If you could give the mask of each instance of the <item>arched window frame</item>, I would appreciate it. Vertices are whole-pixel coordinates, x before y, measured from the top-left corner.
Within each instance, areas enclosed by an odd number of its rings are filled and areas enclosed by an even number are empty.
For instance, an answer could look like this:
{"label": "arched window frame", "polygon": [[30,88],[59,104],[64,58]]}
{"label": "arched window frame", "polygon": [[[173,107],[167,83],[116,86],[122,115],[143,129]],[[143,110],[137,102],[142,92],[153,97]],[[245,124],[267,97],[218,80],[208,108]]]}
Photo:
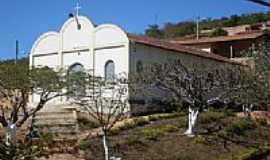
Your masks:
{"label": "arched window frame", "polygon": [[[113,60],[109,60],[107,61],[106,62],[104,68],[104,77],[106,81],[114,81],[115,79],[115,64]],[[108,69],[109,65],[112,65],[112,73],[111,74],[107,73],[110,71]]]}
{"label": "arched window frame", "polygon": [[143,62],[139,60],[138,62],[137,60],[136,67],[136,71],[137,73],[141,73],[143,70]]}
{"label": "arched window frame", "polygon": [[[74,82],[70,82],[72,81],[71,73],[82,72],[84,72],[84,66],[82,64],[78,63],[75,63],[71,65],[68,69],[67,75],[68,77],[68,83],[73,86],[68,86],[68,90],[70,90],[74,91],[75,88],[76,90],[74,96],[81,96],[86,93],[85,88],[85,86],[81,85],[79,89],[77,85],[76,87],[76,83],[80,83],[75,81]],[[79,70],[74,69],[78,66],[80,67]]]}

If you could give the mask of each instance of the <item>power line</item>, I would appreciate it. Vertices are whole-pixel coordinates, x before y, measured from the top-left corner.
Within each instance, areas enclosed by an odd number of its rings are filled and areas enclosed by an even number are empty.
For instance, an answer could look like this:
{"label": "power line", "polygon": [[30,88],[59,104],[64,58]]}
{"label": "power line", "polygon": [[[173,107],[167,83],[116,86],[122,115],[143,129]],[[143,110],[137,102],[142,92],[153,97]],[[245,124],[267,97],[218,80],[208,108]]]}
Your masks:
{"label": "power line", "polygon": [[265,6],[270,7],[270,2],[268,2],[264,0],[245,0],[248,1],[259,4]]}

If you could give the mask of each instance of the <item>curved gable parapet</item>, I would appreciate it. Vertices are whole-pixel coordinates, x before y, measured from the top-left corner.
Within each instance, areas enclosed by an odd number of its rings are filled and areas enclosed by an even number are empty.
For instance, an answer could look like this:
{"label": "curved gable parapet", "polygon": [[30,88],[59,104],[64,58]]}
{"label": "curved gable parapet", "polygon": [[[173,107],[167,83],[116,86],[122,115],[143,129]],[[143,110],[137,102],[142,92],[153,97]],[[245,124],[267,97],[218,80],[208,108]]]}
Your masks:
{"label": "curved gable parapet", "polygon": [[[78,23],[76,18],[70,18],[65,22],[60,31],[61,35],[62,35],[63,45],[63,50],[70,50],[82,47],[87,47],[91,45],[92,44],[92,40],[91,42],[93,36],[94,26],[92,22],[86,17],[82,16],[79,16],[78,19]],[[80,28],[78,28],[78,24],[79,23],[80,24]]]}
{"label": "curved gable parapet", "polygon": [[36,40],[31,50],[31,55],[38,54],[44,54],[57,53],[59,51],[60,43],[60,37],[58,32],[54,32],[53,31],[42,34],[37,40]]}
{"label": "curved gable parapet", "polygon": [[[61,34],[62,33],[66,30],[64,29],[67,29],[70,25],[71,24],[75,22],[76,24],[76,20],[74,16],[73,18],[69,18],[62,26],[60,30]],[[82,21],[89,25],[88,28],[89,26],[92,30],[94,27],[93,23],[89,20],[90,19],[84,16],[79,16],[78,19],[80,21]]]}
{"label": "curved gable parapet", "polygon": [[128,38],[127,34],[125,33],[123,29],[122,29],[116,25],[110,24],[105,24],[98,26],[95,30],[95,45],[96,47],[101,46],[108,45],[112,44],[111,45],[123,43],[127,43],[129,41]]}

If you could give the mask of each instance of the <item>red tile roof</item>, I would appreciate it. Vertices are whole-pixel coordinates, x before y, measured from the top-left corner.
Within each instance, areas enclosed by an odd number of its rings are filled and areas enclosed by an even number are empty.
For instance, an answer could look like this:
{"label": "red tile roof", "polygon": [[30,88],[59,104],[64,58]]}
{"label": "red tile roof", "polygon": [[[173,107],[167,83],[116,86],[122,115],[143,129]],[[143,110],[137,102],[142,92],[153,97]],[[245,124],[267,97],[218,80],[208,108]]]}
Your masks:
{"label": "red tile roof", "polygon": [[239,65],[243,65],[243,64],[229,59],[225,57],[220,56],[213,53],[210,53],[193,47],[185,46],[167,41],[163,40],[155,39],[157,38],[152,38],[144,36],[141,36],[129,34],[128,35],[130,41],[146,45],[164,49],[167,50],[179,52],[179,53],[190,54],[194,56],[196,56],[210,59],[222,62]]}
{"label": "red tile roof", "polygon": [[245,40],[252,39],[256,39],[263,36],[265,34],[262,32],[252,32],[248,33],[244,33],[231,36],[227,36],[213,37],[209,37],[198,39],[200,40],[195,39],[177,40],[171,40],[172,43],[176,43],[184,45],[198,44],[207,43],[224,42],[230,41]]}

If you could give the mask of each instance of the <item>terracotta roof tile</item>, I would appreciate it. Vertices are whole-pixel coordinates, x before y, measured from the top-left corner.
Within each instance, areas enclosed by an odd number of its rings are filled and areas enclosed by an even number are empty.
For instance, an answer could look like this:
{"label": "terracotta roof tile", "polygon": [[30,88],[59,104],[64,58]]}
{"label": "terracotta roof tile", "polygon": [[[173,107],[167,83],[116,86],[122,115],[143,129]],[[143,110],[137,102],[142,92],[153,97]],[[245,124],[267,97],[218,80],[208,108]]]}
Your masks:
{"label": "terracotta roof tile", "polygon": [[197,44],[206,43],[222,42],[231,41],[242,40],[255,39],[260,37],[264,35],[264,33],[262,32],[252,32],[250,33],[243,33],[231,36],[227,36],[213,37],[209,37],[198,39],[200,40],[195,39],[177,40],[172,40],[169,42],[185,45]]}
{"label": "terracotta roof tile", "polygon": [[243,64],[229,59],[225,57],[220,56],[213,53],[206,52],[196,48],[182,45],[178,44],[163,40],[155,39],[157,38],[152,38],[144,36],[141,36],[129,34],[128,35],[130,41],[142,44],[156,47],[161,48],[167,50],[175,51],[180,53],[191,54],[195,56],[197,56],[214,60],[227,63],[239,65],[243,65]]}

